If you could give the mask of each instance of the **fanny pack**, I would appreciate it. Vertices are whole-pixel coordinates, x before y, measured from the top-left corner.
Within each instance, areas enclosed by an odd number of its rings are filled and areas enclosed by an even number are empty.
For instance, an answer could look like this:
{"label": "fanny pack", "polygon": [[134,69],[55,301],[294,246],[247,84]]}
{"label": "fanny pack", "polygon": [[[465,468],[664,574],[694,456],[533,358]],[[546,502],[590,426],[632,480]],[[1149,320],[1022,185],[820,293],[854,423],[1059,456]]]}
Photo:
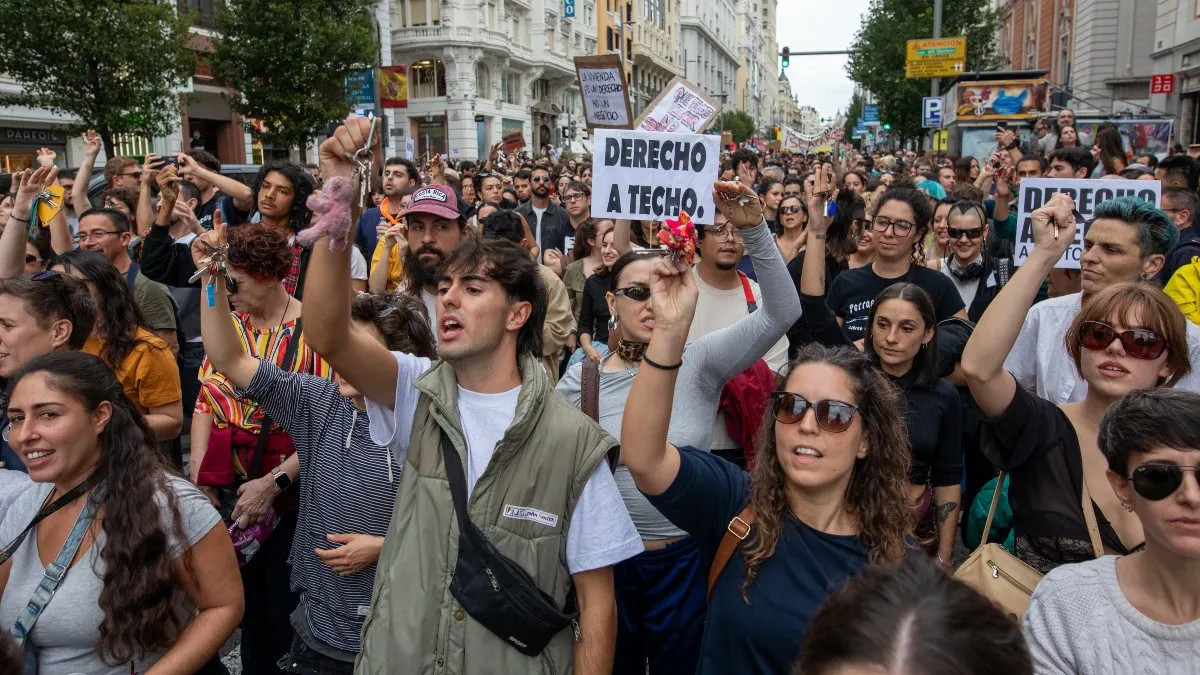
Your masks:
{"label": "fanny pack", "polygon": [[553,598],[541,589],[523,567],[502,554],[470,520],[467,508],[466,481],[461,457],[443,431],[441,448],[459,526],[459,550],[450,588],[452,594],[466,612],[477,622],[525,655],[538,656],[554,636],[569,626],[573,627],[576,640],[580,638],[576,593],[573,584],[566,599],[566,608],[560,610]]}

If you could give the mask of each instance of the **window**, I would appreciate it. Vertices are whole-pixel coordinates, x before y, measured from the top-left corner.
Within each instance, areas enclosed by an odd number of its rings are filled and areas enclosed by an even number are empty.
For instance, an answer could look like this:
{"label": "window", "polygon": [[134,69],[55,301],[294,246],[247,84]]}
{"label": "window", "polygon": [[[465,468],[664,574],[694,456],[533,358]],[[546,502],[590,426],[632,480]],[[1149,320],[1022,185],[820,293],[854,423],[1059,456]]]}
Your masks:
{"label": "window", "polygon": [[495,0],[488,0],[487,7],[486,24],[489,29],[496,29],[497,25],[497,6]]}
{"label": "window", "polygon": [[410,70],[410,94],[413,99],[434,98],[446,95],[445,71],[443,62],[439,60],[427,60],[414,63]]}
{"label": "window", "polygon": [[485,64],[479,63],[476,67],[476,91],[478,96],[485,98],[491,98],[491,82],[489,69]]}
{"label": "window", "polygon": [[505,103],[513,105],[520,105],[520,75],[513,72],[506,72],[501,82],[502,88],[501,96]]}
{"label": "window", "polygon": [[181,11],[186,12],[196,12],[194,23],[195,26],[203,28],[215,28],[215,15],[216,9],[221,5],[220,0],[179,0],[178,4]]}
{"label": "window", "polygon": [[408,18],[408,26],[415,26],[440,25],[440,0],[403,0],[403,3],[407,9],[406,14]]}

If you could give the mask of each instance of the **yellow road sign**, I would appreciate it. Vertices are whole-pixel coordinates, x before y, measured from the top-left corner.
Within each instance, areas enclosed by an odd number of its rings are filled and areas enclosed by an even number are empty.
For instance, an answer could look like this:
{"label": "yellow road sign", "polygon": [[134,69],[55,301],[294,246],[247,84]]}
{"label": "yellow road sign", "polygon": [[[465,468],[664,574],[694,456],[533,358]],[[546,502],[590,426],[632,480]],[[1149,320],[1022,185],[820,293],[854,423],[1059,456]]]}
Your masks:
{"label": "yellow road sign", "polygon": [[907,40],[906,78],[920,78],[953,77],[961,74],[965,71],[966,51],[966,38],[964,36],[948,38]]}

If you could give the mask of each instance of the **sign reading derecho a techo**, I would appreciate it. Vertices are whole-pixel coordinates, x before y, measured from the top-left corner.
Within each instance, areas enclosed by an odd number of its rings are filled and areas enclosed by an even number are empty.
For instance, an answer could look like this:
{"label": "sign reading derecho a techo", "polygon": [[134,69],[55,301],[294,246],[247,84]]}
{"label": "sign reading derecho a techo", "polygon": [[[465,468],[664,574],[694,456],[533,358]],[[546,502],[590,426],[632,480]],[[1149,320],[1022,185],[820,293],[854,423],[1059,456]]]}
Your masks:
{"label": "sign reading derecho a techo", "polygon": [[713,224],[714,214],[712,188],[718,174],[720,136],[713,135],[649,132],[630,130],[597,129],[594,135],[592,217],[639,220],[659,220],[676,217],[681,210],[687,212],[697,224]]}
{"label": "sign reading derecho a techo", "polygon": [[[1161,185],[1160,181],[1069,179],[1044,179],[1026,178],[1021,180],[1018,204],[1018,215],[1014,259],[1016,265],[1022,265],[1034,247],[1030,214],[1051,199],[1053,193],[1062,192],[1071,197],[1079,214],[1077,220],[1089,223],[1093,220],[1096,207],[1107,200],[1124,196],[1131,196],[1148,202],[1156,206],[1160,205]],[[1084,226],[1078,226],[1074,241],[1054,266],[1060,268],[1079,269],[1083,250]]]}

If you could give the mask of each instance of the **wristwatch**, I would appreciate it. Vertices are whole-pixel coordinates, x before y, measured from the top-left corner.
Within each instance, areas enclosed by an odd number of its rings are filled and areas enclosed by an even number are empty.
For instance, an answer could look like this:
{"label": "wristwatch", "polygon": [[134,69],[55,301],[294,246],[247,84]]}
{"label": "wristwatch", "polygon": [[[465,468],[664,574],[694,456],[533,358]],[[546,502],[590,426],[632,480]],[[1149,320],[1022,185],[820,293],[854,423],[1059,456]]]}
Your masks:
{"label": "wristwatch", "polygon": [[292,486],[293,482],[289,475],[279,467],[275,467],[271,471],[272,478],[281,492],[285,492]]}

